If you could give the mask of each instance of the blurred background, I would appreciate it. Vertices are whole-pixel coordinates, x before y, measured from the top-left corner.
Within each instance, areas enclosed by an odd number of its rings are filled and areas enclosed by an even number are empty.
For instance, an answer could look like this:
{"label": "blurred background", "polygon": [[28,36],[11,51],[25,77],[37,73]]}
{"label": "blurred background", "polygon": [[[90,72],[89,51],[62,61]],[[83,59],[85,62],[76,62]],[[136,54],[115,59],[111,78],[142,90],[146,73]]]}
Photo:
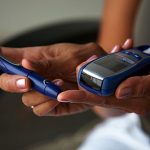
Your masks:
{"label": "blurred background", "polygon": [[[102,0],[42,0],[0,0],[0,41],[1,45],[16,47],[33,46],[38,45],[51,44],[61,42],[67,42],[82,43],[96,40],[99,22],[99,18],[101,18],[104,1]],[[1,149],[12,150],[20,149],[31,150],[45,150],[49,149],[56,150],[74,150],[82,142],[86,135],[94,126],[97,123],[101,120],[93,113],[89,111],[87,112],[71,116],[61,117],[36,117],[29,108],[24,107],[21,101],[21,95],[17,94],[12,94],[1,91],[0,106],[0,117],[1,121],[0,126],[0,145]],[[143,0],[143,3],[139,13],[135,30],[135,45],[148,43],[149,45],[150,35],[148,31],[150,26],[150,18],[149,16],[150,12],[149,8],[150,4],[149,0]]]}

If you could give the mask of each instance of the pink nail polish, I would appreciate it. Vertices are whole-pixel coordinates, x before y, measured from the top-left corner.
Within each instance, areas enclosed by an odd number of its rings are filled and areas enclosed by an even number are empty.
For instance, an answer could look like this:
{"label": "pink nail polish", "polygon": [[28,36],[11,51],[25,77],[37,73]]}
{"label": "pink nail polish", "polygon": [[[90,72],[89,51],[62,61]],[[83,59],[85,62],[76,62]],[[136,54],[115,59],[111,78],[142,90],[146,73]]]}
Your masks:
{"label": "pink nail polish", "polygon": [[119,48],[119,45],[115,45],[111,51],[111,53],[113,53],[118,52]]}
{"label": "pink nail polish", "polygon": [[26,83],[25,79],[20,79],[16,81],[16,84],[19,89],[25,89],[26,87]]}
{"label": "pink nail polish", "polygon": [[128,39],[124,42],[123,47],[128,47],[128,43],[129,44],[131,39]]}

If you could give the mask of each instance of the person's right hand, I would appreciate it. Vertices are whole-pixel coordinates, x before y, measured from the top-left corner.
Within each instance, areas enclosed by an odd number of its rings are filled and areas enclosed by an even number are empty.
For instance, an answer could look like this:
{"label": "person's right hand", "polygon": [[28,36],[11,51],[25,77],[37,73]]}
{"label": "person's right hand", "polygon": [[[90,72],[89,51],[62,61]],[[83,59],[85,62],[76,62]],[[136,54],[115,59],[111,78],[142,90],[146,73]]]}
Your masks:
{"label": "person's right hand", "polygon": [[[71,103],[78,103],[91,105],[95,106],[99,106],[109,108],[114,108],[126,111],[127,112],[134,112],[138,114],[145,114],[149,112],[150,112],[150,92],[149,94],[150,86],[150,76],[148,73],[147,75],[130,77],[123,81],[118,86],[114,95],[108,96],[99,96],[88,91],[83,88],[79,85],[79,90],[71,90],[65,91],[59,94],[58,99],[60,102],[67,101]],[[82,64],[78,66],[77,73],[78,73],[80,68],[88,62],[83,62]]]}

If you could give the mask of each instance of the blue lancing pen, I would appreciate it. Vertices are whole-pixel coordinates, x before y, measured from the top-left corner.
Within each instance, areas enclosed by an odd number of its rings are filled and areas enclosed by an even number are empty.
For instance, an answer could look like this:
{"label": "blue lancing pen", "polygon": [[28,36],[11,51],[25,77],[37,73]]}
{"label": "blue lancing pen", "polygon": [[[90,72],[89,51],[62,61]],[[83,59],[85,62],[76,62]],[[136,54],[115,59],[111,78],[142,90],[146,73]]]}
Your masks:
{"label": "blue lancing pen", "polygon": [[27,69],[21,66],[22,65],[15,64],[11,62],[4,58],[5,57],[0,56],[0,68],[1,72],[14,75],[19,75],[24,76],[30,79],[31,83],[31,88],[51,98],[55,100],[55,98],[56,100],[58,95],[61,91],[61,89],[53,83],[44,78],[33,71]]}

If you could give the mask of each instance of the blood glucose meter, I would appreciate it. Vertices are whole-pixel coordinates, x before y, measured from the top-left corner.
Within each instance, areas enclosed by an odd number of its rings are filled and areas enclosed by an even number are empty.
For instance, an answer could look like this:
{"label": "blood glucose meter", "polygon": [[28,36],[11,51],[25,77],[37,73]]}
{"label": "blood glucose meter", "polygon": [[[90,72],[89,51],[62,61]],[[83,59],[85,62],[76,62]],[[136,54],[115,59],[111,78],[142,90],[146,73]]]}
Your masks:
{"label": "blood glucose meter", "polygon": [[150,72],[150,46],[146,45],[147,46],[141,46],[111,54],[107,55],[106,55],[91,62],[85,65],[80,69],[78,77],[78,82],[82,87],[91,92],[97,95],[104,96],[108,96],[114,94],[115,91],[117,87],[120,83],[121,82],[127,78],[132,76],[141,75],[148,73],[149,70]]}

